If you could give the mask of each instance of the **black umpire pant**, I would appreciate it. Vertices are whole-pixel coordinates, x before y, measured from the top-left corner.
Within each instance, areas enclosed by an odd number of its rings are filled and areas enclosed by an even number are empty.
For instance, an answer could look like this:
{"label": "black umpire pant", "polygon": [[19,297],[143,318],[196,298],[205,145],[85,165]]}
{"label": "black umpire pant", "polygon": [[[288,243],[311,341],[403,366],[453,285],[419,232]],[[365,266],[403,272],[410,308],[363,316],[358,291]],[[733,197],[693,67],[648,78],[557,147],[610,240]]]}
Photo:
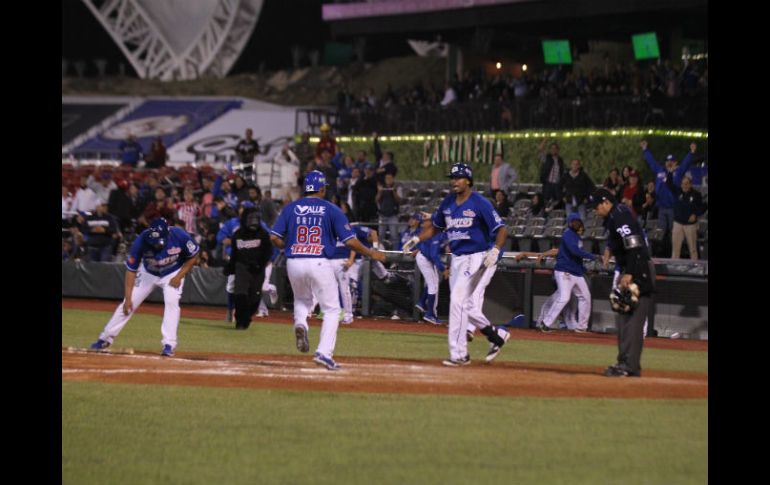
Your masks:
{"label": "black umpire pant", "polygon": [[618,349],[619,351],[617,359],[618,365],[624,366],[627,371],[636,375],[641,375],[641,367],[640,362],[644,339],[644,321],[650,316],[653,306],[653,302],[651,296],[640,296],[638,305],[631,314],[622,314],[619,322],[617,326],[618,336]]}
{"label": "black umpire pant", "polygon": [[251,321],[251,317],[257,310],[261,296],[261,289],[263,284],[265,273],[264,268],[255,269],[246,264],[236,262],[235,267],[234,296],[236,329],[247,329],[250,325]]}

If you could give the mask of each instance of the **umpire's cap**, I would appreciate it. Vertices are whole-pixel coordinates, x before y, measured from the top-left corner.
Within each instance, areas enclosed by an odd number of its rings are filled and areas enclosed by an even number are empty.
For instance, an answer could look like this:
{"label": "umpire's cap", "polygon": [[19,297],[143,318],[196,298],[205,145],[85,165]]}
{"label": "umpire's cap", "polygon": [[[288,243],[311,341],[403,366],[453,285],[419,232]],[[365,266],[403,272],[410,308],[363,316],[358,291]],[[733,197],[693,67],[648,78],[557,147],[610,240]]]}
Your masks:
{"label": "umpire's cap", "polygon": [[607,200],[614,204],[615,202],[615,197],[607,189],[603,188],[598,188],[589,197],[586,207],[588,209],[592,209],[603,202]]}
{"label": "umpire's cap", "polygon": [[472,170],[470,166],[466,164],[462,163],[457,163],[452,166],[448,175],[449,178],[466,178],[470,181],[472,186],[473,181]]}
{"label": "umpire's cap", "polygon": [[159,249],[164,247],[169,234],[169,226],[167,220],[164,218],[157,218],[152,221],[148,229],[147,242],[155,247]]}
{"label": "umpire's cap", "polygon": [[328,185],[325,175],[319,171],[315,170],[310,172],[305,176],[304,181],[304,187],[305,193],[319,192],[321,188]]}

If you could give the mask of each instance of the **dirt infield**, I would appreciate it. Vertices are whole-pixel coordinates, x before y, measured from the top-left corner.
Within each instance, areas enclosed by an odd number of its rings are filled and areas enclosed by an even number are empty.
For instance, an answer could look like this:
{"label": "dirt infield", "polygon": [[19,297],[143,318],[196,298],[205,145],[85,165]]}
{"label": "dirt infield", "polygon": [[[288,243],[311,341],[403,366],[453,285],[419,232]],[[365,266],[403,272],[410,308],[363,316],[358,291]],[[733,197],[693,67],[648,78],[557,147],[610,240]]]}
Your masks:
{"label": "dirt infield", "polygon": [[649,372],[641,379],[630,378],[610,379],[600,375],[602,369],[595,367],[499,362],[490,365],[475,361],[468,367],[448,368],[435,361],[363,358],[340,358],[341,371],[329,371],[314,364],[308,354],[298,356],[180,352],[173,358],[164,358],[155,353],[138,352],[132,355],[112,354],[62,349],[62,379],[72,381],[97,381],[104,382],[202,386],[255,389],[281,389],[307,391],[506,396],[609,398],[651,398],[674,399],[708,397],[708,376],[703,374],[675,372]]}
{"label": "dirt infield", "polygon": [[[179,352],[172,358],[160,357],[157,353],[137,352],[132,355],[90,352],[84,349],[62,349],[62,379],[66,381],[87,381],[259,389],[282,389],[304,391],[547,397],[680,399],[708,397],[708,374],[646,370],[642,379],[630,378],[611,379],[601,376],[602,368],[561,364],[498,362],[487,364],[481,360],[460,368],[443,367],[438,360],[423,360],[343,357],[338,360],[343,369],[333,372],[313,364],[310,354],[270,355]],[[563,342],[617,345],[614,335],[557,332],[547,335],[530,329],[513,329],[513,339],[549,340]],[[405,321],[358,319],[350,328],[408,332],[445,333],[447,328]],[[647,347],[697,351],[707,351],[707,342],[660,339],[649,339],[644,343]],[[62,308],[113,311],[118,302],[101,300],[62,299]],[[223,319],[223,308],[184,306],[182,318]],[[271,312],[269,322],[291,324],[291,314],[285,312]],[[138,313],[162,315],[163,304],[144,304]],[[311,326],[320,326],[320,321],[312,320]]]}
{"label": "dirt infield", "polygon": [[[617,345],[616,335],[595,333],[576,334],[568,331],[557,331],[547,334],[531,329],[521,329],[513,328],[510,336],[515,340],[536,340],[592,344]],[[423,323],[418,323],[408,320],[368,319],[356,319],[353,325],[346,328],[390,331],[446,334],[446,327],[439,327]],[[649,348],[692,351],[708,351],[708,341],[658,338],[645,339],[644,347]],[[71,309],[106,311],[113,312],[118,305],[117,301],[86,299],[62,298],[62,309]],[[223,320],[225,309],[221,307],[182,305],[182,318],[194,318],[214,320]],[[137,312],[141,314],[163,315],[163,305],[158,303],[144,303]],[[271,311],[268,322],[292,324],[292,317],[290,312]],[[309,323],[313,326],[320,326],[320,321],[311,319]],[[258,324],[260,320],[256,318],[251,324]]]}

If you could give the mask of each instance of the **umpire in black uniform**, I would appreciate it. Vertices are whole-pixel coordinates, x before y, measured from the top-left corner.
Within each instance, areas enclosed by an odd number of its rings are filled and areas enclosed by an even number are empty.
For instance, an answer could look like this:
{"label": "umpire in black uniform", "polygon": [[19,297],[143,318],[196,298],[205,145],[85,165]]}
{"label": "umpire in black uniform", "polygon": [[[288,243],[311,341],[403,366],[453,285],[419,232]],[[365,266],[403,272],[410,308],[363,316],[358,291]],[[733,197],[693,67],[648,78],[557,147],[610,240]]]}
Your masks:
{"label": "umpire in black uniform", "polygon": [[225,274],[235,274],[234,289],[235,313],[236,329],[246,330],[250,325],[252,315],[256,312],[261,296],[261,291],[265,274],[265,267],[271,256],[272,250],[269,233],[262,225],[258,209],[250,207],[242,211],[240,226],[233,236],[230,260],[224,270]]}
{"label": "umpire in black uniform", "polygon": [[605,219],[604,225],[609,231],[609,243],[621,272],[619,284],[620,291],[628,288],[634,282],[639,290],[638,303],[629,313],[622,313],[618,327],[618,345],[619,351],[616,364],[605,369],[604,375],[610,377],[641,377],[641,367],[640,362],[644,338],[643,331],[645,320],[652,314],[653,308],[652,295],[655,289],[655,270],[646,242],[644,233],[636,218],[627,206],[617,203],[614,196],[606,189],[600,187],[590,196],[587,208],[594,209],[596,215]]}

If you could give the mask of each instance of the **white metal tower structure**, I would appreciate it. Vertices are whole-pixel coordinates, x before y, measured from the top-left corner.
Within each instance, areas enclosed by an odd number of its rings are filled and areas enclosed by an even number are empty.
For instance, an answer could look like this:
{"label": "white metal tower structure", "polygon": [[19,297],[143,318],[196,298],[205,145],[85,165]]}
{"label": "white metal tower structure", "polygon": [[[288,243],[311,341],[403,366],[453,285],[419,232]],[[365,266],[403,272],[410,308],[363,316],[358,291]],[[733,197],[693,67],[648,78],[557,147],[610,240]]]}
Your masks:
{"label": "white metal tower structure", "polygon": [[264,0],[82,0],[114,40],[142,79],[189,80],[205,76],[224,77],[232,67],[243,49],[257,23]]}

